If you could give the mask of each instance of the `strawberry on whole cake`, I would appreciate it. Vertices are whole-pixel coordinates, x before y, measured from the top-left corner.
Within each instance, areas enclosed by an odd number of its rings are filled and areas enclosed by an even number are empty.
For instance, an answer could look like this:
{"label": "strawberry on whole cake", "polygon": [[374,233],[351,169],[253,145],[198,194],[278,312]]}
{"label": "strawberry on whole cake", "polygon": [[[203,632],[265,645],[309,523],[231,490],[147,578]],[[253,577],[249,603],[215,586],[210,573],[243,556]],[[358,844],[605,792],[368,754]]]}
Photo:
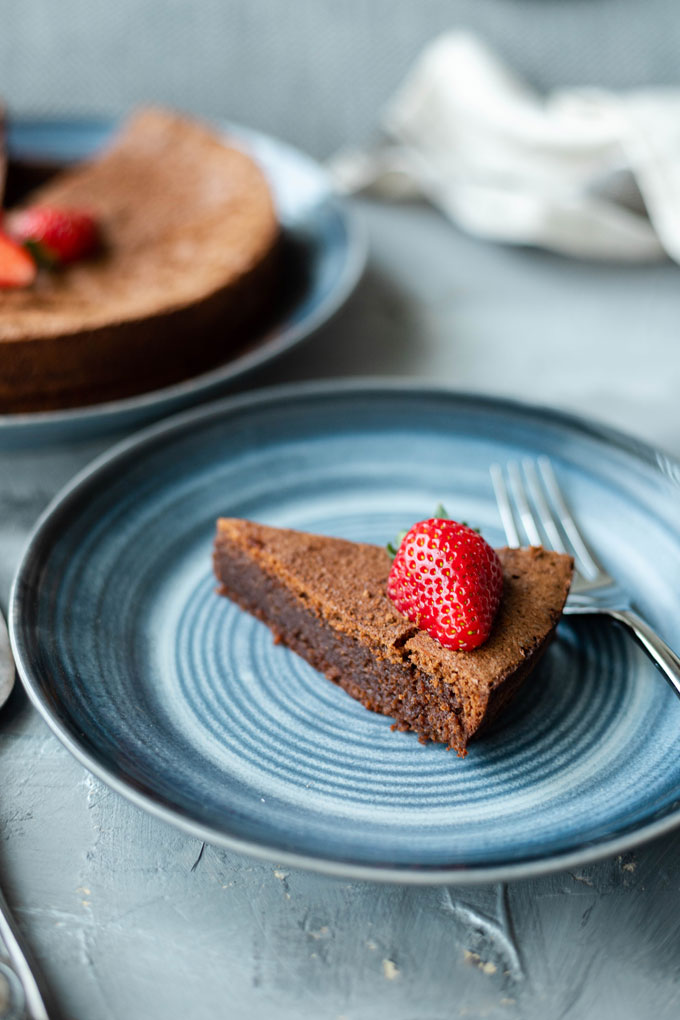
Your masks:
{"label": "strawberry on whole cake", "polygon": [[214,550],[214,567],[221,593],[271,627],[276,641],[288,646],[366,707],[394,718],[397,729],[415,731],[421,740],[441,741],[464,756],[468,742],[495,718],[537,664],[552,639],[569,590],[573,566],[571,558],[539,547],[492,549],[474,530],[439,516],[417,524],[403,536],[393,560],[386,548],[268,526],[242,519],[219,519]]}

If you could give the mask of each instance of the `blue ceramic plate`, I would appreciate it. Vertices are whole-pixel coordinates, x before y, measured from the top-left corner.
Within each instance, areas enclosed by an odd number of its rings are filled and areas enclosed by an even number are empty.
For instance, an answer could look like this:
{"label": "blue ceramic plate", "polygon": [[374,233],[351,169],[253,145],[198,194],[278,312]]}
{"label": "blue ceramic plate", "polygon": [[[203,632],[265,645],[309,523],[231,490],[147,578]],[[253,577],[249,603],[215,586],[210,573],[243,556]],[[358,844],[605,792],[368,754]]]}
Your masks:
{"label": "blue ceramic plate", "polygon": [[487,469],[494,460],[548,453],[594,549],[668,641],[680,648],[678,467],[651,449],[583,421],[531,407],[429,388],[370,382],[287,387],[239,397],[156,426],[113,450],[76,479],[43,516],[29,544],[12,593],[11,632],[19,670],[31,698],[63,742],[90,770],[134,802],[211,843],[337,874],[415,882],[480,880],[531,873],[586,862],[660,833],[680,822],[680,702],[626,634],[604,621],[565,620],[544,662],[503,720],[461,760],[440,745],[421,746],[414,735],[390,731],[390,720],[369,712],[292,653],[273,644],[268,629],[216,593],[210,559],[215,520],[220,513],[381,544],[442,501],[453,515],[478,524],[493,543],[504,542]]}
{"label": "blue ceramic plate", "polygon": [[[125,399],[73,410],[0,416],[0,443],[31,442],[45,438],[56,441],[117,428],[127,429],[219,394],[247,373],[287,351],[313,333],[334,314],[350,294],[364,269],[366,250],[364,232],[344,201],[334,194],[327,174],[316,161],[281,141],[237,125],[221,123],[220,128],[241,145],[260,163],[270,181],[286,243],[286,270],[290,275],[287,286],[290,296],[267,331],[254,337],[239,355],[212,370],[171,386]],[[81,159],[102,147],[113,131],[113,124],[87,121],[17,121],[11,125],[8,142],[11,155],[18,160],[63,163]]]}

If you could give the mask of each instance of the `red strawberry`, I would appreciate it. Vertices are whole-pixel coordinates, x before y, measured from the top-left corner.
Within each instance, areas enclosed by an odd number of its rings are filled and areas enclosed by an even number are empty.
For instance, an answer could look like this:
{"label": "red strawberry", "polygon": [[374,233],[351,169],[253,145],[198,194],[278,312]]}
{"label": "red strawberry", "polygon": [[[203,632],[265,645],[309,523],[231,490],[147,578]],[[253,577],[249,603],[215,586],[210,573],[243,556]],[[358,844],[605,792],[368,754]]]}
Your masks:
{"label": "red strawberry", "polygon": [[34,280],[37,272],[36,264],[27,251],[6,234],[0,232],[0,288],[28,287]]}
{"label": "red strawberry", "polygon": [[72,262],[92,253],[98,247],[99,237],[97,225],[93,216],[83,210],[59,208],[48,206],[35,206],[10,214],[7,219],[8,230],[14,239],[26,245],[40,262],[49,265],[57,265]]}
{"label": "red strawberry", "polygon": [[488,639],[501,598],[503,582],[502,566],[497,553],[479,534],[463,524],[440,518],[433,518],[417,524],[406,533],[395,556],[388,580],[388,595],[398,610],[421,629],[428,633],[444,647],[460,650],[474,649]]}

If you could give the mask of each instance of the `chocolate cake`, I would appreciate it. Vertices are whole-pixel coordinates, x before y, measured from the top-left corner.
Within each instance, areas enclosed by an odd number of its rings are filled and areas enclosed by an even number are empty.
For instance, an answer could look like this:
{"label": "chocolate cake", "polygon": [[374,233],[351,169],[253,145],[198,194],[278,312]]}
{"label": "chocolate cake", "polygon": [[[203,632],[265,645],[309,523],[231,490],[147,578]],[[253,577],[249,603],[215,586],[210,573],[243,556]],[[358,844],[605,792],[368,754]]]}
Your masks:
{"label": "chocolate cake", "polygon": [[276,290],[280,233],[270,191],[262,172],[248,156],[196,122],[166,111],[150,110],[136,115],[104,154],[90,162],[64,171],[28,197],[26,203],[83,208],[95,213],[105,241],[100,255],[41,275],[33,288],[0,291],[0,412],[27,411],[86,404],[140,392],[191,376],[224,360],[266,314]]}
{"label": "chocolate cake", "polygon": [[447,649],[403,617],[387,597],[386,586],[392,560],[382,547],[282,529],[238,519],[219,519],[215,543],[214,566],[221,592],[264,622],[272,629],[276,641],[287,645],[368,708],[394,718],[397,729],[415,731],[421,739],[443,742],[463,755],[468,742],[494,718],[540,660],[554,634],[568,592],[572,571],[572,558],[537,547],[498,550],[504,573],[504,596],[489,639],[480,648],[466,652]]}

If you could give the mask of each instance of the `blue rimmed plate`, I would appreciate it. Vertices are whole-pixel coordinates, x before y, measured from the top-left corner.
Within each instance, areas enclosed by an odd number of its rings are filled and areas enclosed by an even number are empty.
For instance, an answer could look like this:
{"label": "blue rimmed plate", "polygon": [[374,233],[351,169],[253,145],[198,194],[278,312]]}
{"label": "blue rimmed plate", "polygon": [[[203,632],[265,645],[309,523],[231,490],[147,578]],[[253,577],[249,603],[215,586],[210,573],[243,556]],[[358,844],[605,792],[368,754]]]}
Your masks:
{"label": "blue rimmed plate", "polygon": [[501,723],[462,760],[438,745],[421,746],[413,735],[391,732],[389,720],[368,712],[285,648],[273,646],[268,629],[214,592],[210,558],[215,518],[223,514],[382,543],[403,526],[428,514],[440,499],[454,515],[479,524],[491,542],[503,543],[488,472],[491,462],[540,453],[550,455],[588,538],[608,570],[633,592],[639,607],[673,645],[680,647],[678,465],[644,445],[578,419],[523,405],[424,387],[367,381],[286,387],[238,397],[155,426],[111,451],[78,477],[41,518],[13,585],[10,620],[17,666],[31,698],[61,740],[88,768],[132,801],[210,843],[347,876],[419,882],[483,880],[523,875],[586,862],[656,835],[680,823],[679,702],[636,646],[611,623],[565,620],[544,662]]}
{"label": "blue rimmed plate", "polygon": [[[295,347],[322,326],[349,297],[363,270],[367,251],[364,231],[344,200],[334,193],[326,171],[310,157],[278,139],[241,126],[223,122],[218,125],[231,139],[242,145],[262,165],[271,185],[286,243],[290,297],[267,330],[253,338],[238,355],[211,370],[176,384],[128,398],[80,408],[27,414],[0,414],[0,445],[48,440],[59,441],[116,429],[127,429],[220,394],[248,373]],[[8,149],[14,159],[59,164],[85,158],[104,144],[115,129],[111,122],[73,120],[23,121],[13,121],[8,132]]]}

